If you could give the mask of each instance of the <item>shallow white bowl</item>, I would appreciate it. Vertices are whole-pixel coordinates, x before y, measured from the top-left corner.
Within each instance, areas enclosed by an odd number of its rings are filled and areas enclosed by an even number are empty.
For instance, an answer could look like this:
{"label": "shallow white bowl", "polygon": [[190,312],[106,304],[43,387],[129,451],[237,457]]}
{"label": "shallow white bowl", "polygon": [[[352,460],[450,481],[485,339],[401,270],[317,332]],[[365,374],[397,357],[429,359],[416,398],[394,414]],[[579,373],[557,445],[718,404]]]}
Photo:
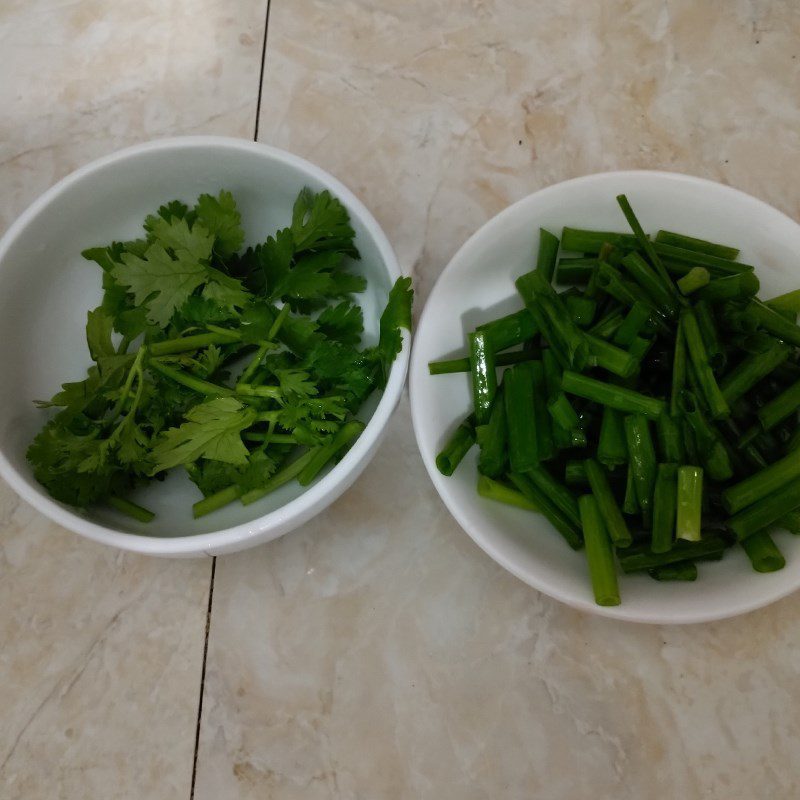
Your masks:
{"label": "shallow white bowl", "polygon": [[47,416],[31,401],[50,397],[64,381],[81,379],[90,363],[84,332],[87,311],[97,306],[101,298],[101,272],[79,255],[84,248],[140,236],[144,216],[175,197],[191,203],[200,193],[231,190],[241,210],[248,245],[261,241],[291,220],[291,206],[301,188],[328,189],[348,208],[362,258],[353,269],[368,277],[368,290],[358,298],[364,312],[366,344],[377,342],[378,320],[391,286],[401,273],[392,248],[374,217],[344,185],[321,169],[285,151],[247,141],[218,137],[181,137],[134,146],[86,165],[59,182],[29,207],[0,241],[0,474],[29,503],[60,524],[94,540],[125,549],[158,555],[185,556],[231,552],[276,538],[313,517],[349,488],[370,460],[402,391],[409,357],[409,338],[394,363],[385,392],[372,398],[358,416],[369,424],[342,461],[304,490],[294,481],[249,507],[236,503],[197,521],[191,518],[191,505],[200,495],[184,474],[177,473],[135,497],[158,514],[149,525],[140,524],[106,508],[82,513],[52,500],[35,480],[24,457],[27,446]]}
{"label": "shallow white bowl", "polygon": [[690,623],[725,618],[756,609],[789,594],[800,586],[800,538],[782,534],[777,540],[788,561],[784,570],[770,574],[755,574],[741,549],[733,548],[720,563],[703,563],[695,583],[658,583],[646,576],[620,576],[621,606],[601,608],[593,602],[584,553],[572,551],[544,518],[479,497],[475,490],[477,476],[475,447],[450,479],[439,474],[434,457],[470,407],[469,377],[465,374],[429,376],[428,361],[465,354],[466,334],[479,324],[523,307],[514,289],[514,278],[533,268],[540,226],[559,233],[562,226],[625,231],[628,227],[614,199],[617,194],[626,193],[646,232],[664,228],[741,247],[741,261],[757,265],[762,298],[800,287],[800,226],[772,207],[731,187],[679,174],[636,171],[591,175],[545,188],[516,203],[488,222],[465,243],[442,273],[427,302],[415,336],[410,373],[411,408],[416,437],[427,470],[448,509],[477,544],[506,569],[535,588],[575,608],[618,619],[656,623]]}

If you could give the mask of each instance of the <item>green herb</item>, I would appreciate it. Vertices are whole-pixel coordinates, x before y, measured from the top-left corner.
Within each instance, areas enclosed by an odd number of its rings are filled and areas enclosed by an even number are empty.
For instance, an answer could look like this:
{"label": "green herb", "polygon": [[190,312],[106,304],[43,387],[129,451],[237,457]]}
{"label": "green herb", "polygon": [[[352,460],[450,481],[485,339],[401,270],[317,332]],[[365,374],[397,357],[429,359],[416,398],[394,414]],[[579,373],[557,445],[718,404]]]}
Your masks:
{"label": "green herb", "polygon": [[[757,572],[780,570],[786,561],[772,538],[779,529],[800,530],[800,289],[763,302],[755,296],[761,286],[752,266],[738,262],[738,248],[663,229],[648,237],[625,195],[616,197],[631,233],[563,227],[560,239],[541,229],[535,269],[515,279],[521,309],[481,325],[478,334],[468,332],[472,356],[429,363],[431,374],[473,371],[474,412],[440,454],[440,469],[448,475],[477,438],[481,449],[479,493],[505,502],[537,509],[575,549],[584,541],[596,603],[619,603],[613,554],[624,572],[646,571],[659,582],[697,580],[697,561],[718,558],[738,541]],[[103,319],[93,320],[97,352],[109,350]],[[572,487],[592,490],[576,500]],[[78,387],[65,387],[65,391],[81,399]],[[569,287],[557,293],[551,282]]]}
{"label": "green herb", "polygon": [[143,523],[153,514],[125,497],[131,490],[182,466],[205,497],[194,506],[198,517],[238,498],[253,499],[298,476],[304,486],[359,435],[364,425],[353,418],[370,393],[385,386],[393,362],[402,347],[402,328],[411,329],[411,279],[401,277],[392,288],[380,320],[378,345],[362,349],[363,313],[352,296],[366,288],[365,278],[352,269],[359,257],[347,209],[327,192],[302,191],[295,203],[290,224],[263,242],[240,253],[245,236],[233,194],[201,195],[192,209],[178,200],[165,204],[145,219],[143,238],[85,250],[83,256],[101,266],[104,295],[101,305],[87,314],[86,337],[92,364],[84,380],[70,383],[39,407],[58,409],[32,443],[27,453],[36,477],[57,500],[81,507],[102,502]]}

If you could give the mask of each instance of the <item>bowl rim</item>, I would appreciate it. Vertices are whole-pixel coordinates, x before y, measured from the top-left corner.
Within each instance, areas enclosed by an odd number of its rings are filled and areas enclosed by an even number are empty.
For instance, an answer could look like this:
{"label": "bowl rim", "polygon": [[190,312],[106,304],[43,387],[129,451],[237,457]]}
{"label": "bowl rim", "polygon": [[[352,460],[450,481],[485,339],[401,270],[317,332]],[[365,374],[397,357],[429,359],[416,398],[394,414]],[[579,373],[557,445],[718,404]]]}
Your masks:
{"label": "bowl rim", "polygon": [[[401,349],[392,365],[387,383],[372,416],[361,434],[338,464],[299,496],[280,507],[251,521],[211,532],[174,537],[150,536],[118,530],[90,520],[54,500],[23,477],[0,448],[0,475],[20,497],[51,520],[92,540],[142,554],[170,556],[213,555],[217,552],[233,551],[251,539],[255,545],[275,539],[314,516],[339,497],[352,483],[368,463],[401,396],[410,360],[410,334],[403,329]],[[240,138],[214,135],[187,135],[161,138],[126,147],[87,163],[62,178],[38,197],[17,217],[0,239],[0,266],[13,243],[43,209],[78,183],[97,172],[143,154],[174,150],[213,148],[236,150],[283,163],[320,182],[341,200],[353,216],[357,217],[374,240],[392,284],[403,275],[393,248],[377,220],[358,197],[338,179],[312,162],[278,147]]]}
{"label": "bowl rim", "polygon": [[632,169],[591,173],[544,186],[512,203],[482,224],[456,251],[438,277],[426,300],[416,327],[409,371],[409,396],[412,421],[416,442],[426,469],[440,498],[459,525],[479,548],[510,573],[536,590],[577,610],[620,621],[644,624],[693,624],[723,620],[758,610],[795,592],[800,586],[768,587],[758,597],[733,601],[724,608],[677,614],[667,611],[642,613],[625,606],[603,607],[564,591],[558,583],[530,575],[511,558],[506,557],[489,539],[480,536],[470,518],[443,488],[446,478],[437,471],[434,456],[428,453],[421,432],[421,420],[425,410],[421,408],[419,383],[429,377],[419,342],[433,312],[432,300],[441,288],[445,276],[458,271],[461,262],[478,241],[489,234],[491,229],[532,199],[571,186],[585,185],[606,180],[644,179],[669,180],[702,188],[714,187],[764,209],[799,228],[799,223],[772,205],[741,190],[720,182],[683,173],[661,170]]}

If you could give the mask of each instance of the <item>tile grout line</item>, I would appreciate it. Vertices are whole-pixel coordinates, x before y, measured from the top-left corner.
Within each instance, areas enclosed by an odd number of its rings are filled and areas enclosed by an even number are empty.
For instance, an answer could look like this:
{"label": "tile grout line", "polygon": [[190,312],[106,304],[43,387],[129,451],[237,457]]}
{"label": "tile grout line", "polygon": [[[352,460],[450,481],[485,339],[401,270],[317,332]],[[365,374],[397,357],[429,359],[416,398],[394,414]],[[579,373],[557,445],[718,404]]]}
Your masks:
{"label": "tile grout line", "polygon": [[204,692],[210,627],[216,566],[216,557],[212,557],[212,562],[206,618],[204,643],[197,717],[190,793],[190,800],[194,799],[197,771],[197,767]]}
{"label": "tile grout line", "polygon": [[269,23],[271,6],[271,0],[267,0],[266,9],[264,35],[262,45],[261,62],[258,91],[254,132],[254,141],[258,141],[261,102],[262,98],[264,76]]}
{"label": "tile grout line", "polygon": [[[205,629],[204,643],[195,738],[190,793],[190,800],[194,800],[195,794],[201,725],[209,639],[217,558],[214,556],[212,561]],[[254,141],[258,140],[260,112],[266,54],[267,39],[271,4],[271,0],[267,0],[265,16],[265,24],[261,56],[254,133]]]}

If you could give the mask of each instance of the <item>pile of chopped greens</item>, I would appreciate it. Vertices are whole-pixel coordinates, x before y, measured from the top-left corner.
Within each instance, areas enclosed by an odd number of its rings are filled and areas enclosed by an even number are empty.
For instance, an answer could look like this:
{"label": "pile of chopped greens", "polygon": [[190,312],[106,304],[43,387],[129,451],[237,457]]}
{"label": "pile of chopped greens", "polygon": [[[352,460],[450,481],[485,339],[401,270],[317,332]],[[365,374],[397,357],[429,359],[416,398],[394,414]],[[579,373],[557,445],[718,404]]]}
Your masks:
{"label": "pile of chopped greens", "polygon": [[27,454],[37,480],[60,502],[80,507],[103,503],[144,522],[154,515],[126,497],[132,490],[152,480],[161,480],[169,469],[183,467],[204,497],[194,505],[194,516],[199,517],[238,499],[249,504],[293,479],[306,486],[359,436],[365,425],[354,417],[372,391],[383,388],[402,343],[401,328],[411,329],[411,278],[397,279],[381,317],[379,344],[362,350],[363,314],[353,295],[366,289],[366,279],[348,269],[359,256],[346,208],[326,191],[315,193],[306,187],[296,199],[290,225],[258,245],[243,250],[244,236],[240,215],[231,192],[200,196],[194,208],[173,200],[144,221],[145,238],[89,249],[82,255],[101,266],[104,295],[101,305],[87,314],[86,337],[93,364],[84,380],[63,384],[61,391],[39,407],[60,409],[35,438]]}
{"label": "pile of chopped greens", "polygon": [[468,356],[429,363],[430,374],[471,373],[473,409],[458,425],[435,460],[441,473],[450,476],[475,443],[479,449],[477,490],[480,496],[543,514],[574,550],[585,548],[588,572],[597,605],[610,606],[621,603],[617,573],[647,573],[657,581],[694,581],[701,562],[719,559],[732,547],[741,547],[756,572],[774,572],[787,563],[772,535],[800,531],[800,289],[762,302],[755,267],[738,261],[739,249],[664,229],[647,236],[625,195],[615,198],[631,229],[630,234],[563,227],[561,237],[541,228],[535,268],[515,280],[521,310],[487,322],[468,334]]}

